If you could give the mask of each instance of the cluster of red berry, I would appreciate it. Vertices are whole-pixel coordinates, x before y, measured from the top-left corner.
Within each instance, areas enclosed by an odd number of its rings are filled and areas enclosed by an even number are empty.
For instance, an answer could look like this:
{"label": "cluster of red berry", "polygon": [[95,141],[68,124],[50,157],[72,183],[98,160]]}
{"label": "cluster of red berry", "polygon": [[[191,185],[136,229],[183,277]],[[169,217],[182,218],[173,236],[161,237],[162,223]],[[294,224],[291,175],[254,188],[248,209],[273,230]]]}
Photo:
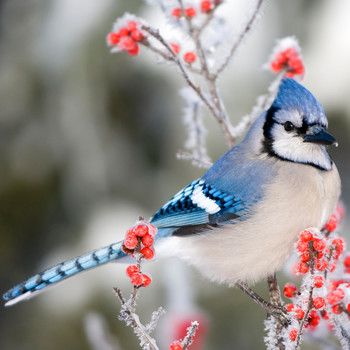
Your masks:
{"label": "cluster of red berry", "polygon": [[145,35],[140,28],[141,25],[135,21],[131,20],[124,25],[118,28],[119,29],[109,33],[106,38],[108,46],[119,49],[121,51],[126,51],[129,55],[134,56],[139,55],[140,47],[139,43],[145,39]]}
{"label": "cluster of red berry", "polygon": [[[311,230],[304,230],[299,236],[296,246],[299,259],[295,269],[295,273],[303,275],[310,273],[310,275],[305,277],[306,279],[310,278],[310,283],[313,290],[312,306],[307,315],[306,323],[305,327],[311,329],[316,328],[322,319],[329,320],[328,310],[336,315],[346,311],[350,316],[350,280],[332,280],[329,274],[333,272],[339,264],[341,255],[344,251],[344,240],[339,237],[333,238]],[[286,310],[299,322],[305,318],[306,309],[305,308],[308,304],[304,299],[303,293],[299,291],[293,283],[288,283],[284,286],[283,293],[286,298],[290,298],[294,303],[286,304]],[[335,230],[339,222],[343,215],[343,208],[339,207],[326,224],[325,229],[328,235]],[[346,256],[343,261],[344,269],[344,273],[350,273],[350,256]],[[298,336],[298,329],[294,327],[289,330],[289,337],[291,341],[295,341]],[[329,324],[330,329],[333,327]]]}
{"label": "cluster of red berry", "polygon": [[284,70],[286,71],[286,76],[290,77],[294,77],[296,75],[303,75],[305,70],[304,66],[303,61],[299,52],[296,48],[291,47],[284,50],[277,52],[270,63],[270,67],[272,71],[278,73]]}
{"label": "cluster of red berry", "polygon": [[[156,227],[149,223],[141,222],[136,225],[127,231],[125,239],[124,239],[122,248],[125,253],[131,255],[140,254],[140,258],[144,258],[149,260],[154,257],[154,248],[153,250],[154,237],[157,231]],[[127,267],[126,272],[129,277],[131,282],[134,286],[141,287],[146,287],[151,284],[151,277],[141,272],[140,264],[134,264]]]}
{"label": "cluster of red berry", "polygon": [[194,18],[199,12],[206,14],[207,14],[213,11],[222,1],[223,0],[201,0],[199,5],[199,9],[197,9],[193,6],[189,6],[185,8],[177,7],[173,8],[171,12],[172,17],[179,19],[182,17],[186,17],[190,19]]}

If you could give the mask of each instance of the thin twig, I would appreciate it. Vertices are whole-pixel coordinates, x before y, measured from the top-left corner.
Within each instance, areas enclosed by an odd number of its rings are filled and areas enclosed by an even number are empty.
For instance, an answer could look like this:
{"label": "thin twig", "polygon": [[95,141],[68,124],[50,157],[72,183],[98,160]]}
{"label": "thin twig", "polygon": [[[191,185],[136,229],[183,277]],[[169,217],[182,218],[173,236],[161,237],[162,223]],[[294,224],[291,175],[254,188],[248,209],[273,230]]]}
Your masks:
{"label": "thin twig", "polygon": [[236,51],[239,47],[246,35],[248,34],[252,27],[257,17],[264,0],[258,0],[252,15],[246,24],[245,28],[241,32],[238,38],[234,44],[232,46],[228,55],[225,60],[222,64],[217,70],[215,74],[216,77],[218,77],[228,65],[234,55]]}
{"label": "thin twig", "polygon": [[273,305],[264,299],[258,294],[254,291],[245,283],[241,281],[237,281],[236,285],[239,289],[247,295],[255,302],[263,308],[268,314],[283,318],[287,325],[289,322],[289,320],[285,311],[284,308],[283,308]]}
{"label": "thin twig", "polygon": [[[278,284],[276,274],[272,274],[274,275],[268,276],[267,280],[270,297],[270,303],[275,306],[283,309],[283,305],[281,297],[281,293]],[[283,327],[284,329],[285,323],[283,319],[282,321],[279,317],[275,317],[275,328],[276,338],[277,344],[276,344],[279,350],[285,350],[285,346],[283,341],[282,332]]]}
{"label": "thin twig", "polygon": [[[162,45],[170,54],[168,60],[174,62],[178,67],[181,73],[187,84],[191,87],[206,106],[217,121],[222,129],[228,145],[230,148],[234,143],[234,139],[231,133],[232,125],[231,125],[223,107],[222,106],[222,102],[218,94],[215,82],[212,83],[211,93],[211,97],[213,97],[213,104],[207,97],[202,90],[200,86],[195,83],[188,74],[186,69],[177,55],[173,51],[167,42],[160,34],[158,30],[154,29],[147,25],[143,25],[142,29],[148,33]],[[162,57],[168,57],[163,52]],[[149,47],[149,43],[145,45]]]}
{"label": "thin twig", "polygon": [[149,350],[159,350],[159,349],[154,339],[150,335],[147,331],[145,327],[141,322],[138,315],[134,311],[133,309],[128,303],[123,296],[121,290],[118,288],[113,288],[113,289],[121,304],[122,308],[121,313],[125,313],[128,317],[128,321],[127,324],[132,327],[135,333],[141,339],[147,344]]}
{"label": "thin twig", "polygon": [[[296,346],[295,349],[299,349],[301,344],[302,337],[303,331],[309,317],[309,315],[313,305],[313,299],[314,285],[310,284],[308,295],[307,307],[303,318],[300,323],[299,330],[296,342]],[[311,276],[314,274],[315,256],[313,256],[310,261],[310,270]]]}
{"label": "thin twig", "polygon": [[199,323],[196,321],[192,321],[190,327],[188,327],[186,336],[184,338],[181,343],[182,347],[183,350],[185,350],[189,348],[189,347],[192,343],[196,333],[199,327]]}

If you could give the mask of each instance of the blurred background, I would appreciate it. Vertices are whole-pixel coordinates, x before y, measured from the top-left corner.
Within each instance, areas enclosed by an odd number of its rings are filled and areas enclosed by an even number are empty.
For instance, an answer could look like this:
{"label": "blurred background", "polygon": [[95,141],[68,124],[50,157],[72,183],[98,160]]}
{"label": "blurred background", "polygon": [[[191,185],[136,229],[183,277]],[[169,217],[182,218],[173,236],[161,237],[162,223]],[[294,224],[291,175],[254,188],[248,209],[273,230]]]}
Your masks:
{"label": "blurred background", "polygon": [[[182,101],[177,93],[183,82],[174,69],[165,65],[155,65],[153,57],[145,55],[132,59],[125,54],[111,55],[105,44],[105,37],[115,18],[127,11],[143,16],[156,24],[160,13],[140,0],[25,0],[0,0],[0,294],[16,283],[50,265],[120,239],[125,231],[139,215],[149,216],[174,193],[202,172],[187,162],[176,160],[175,154],[183,145],[186,135],[182,122]],[[350,2],[346,0],[270,0],[264,5],[261,17],[221,80],[221,89],[233,122],[250,111],[258,95],[264,93],[273,76],[261,69],[277,39],[289,35],[299,38],[306,66],[305,84],[323,102],[330,121],[330,128],[341,145],[332,152],[342,178],[344,203],[349,203],[350,192],[349,133],[350,124],[349,73],[350,51]],[[8,309],[0,308],[0,350],[29,349],[138,349],[133,333],[117,319],[119,304],[112,292],[112,286],[129,287],[124,274],[124,266],[111,264],[75,278],[30,301]],[[198,318],[203,321],[204,349],[263,349],[263,312],[237,290],[209,283],[196,272],[175,260],[167,264],[152,262],[146,268],[154,277],[154,287],[143,290],[139,309],[141,317],[147,320],[151,311],[162,305],[169,311],[162,322],[157,336],[160,342],[167,342],[171,326],[179,317]],[[255,1],[231,0],[226,3],[228,18],[238,30],[247,17]],[[214,160],[226,149],[216,124],[207,119],[209,152]],[[113,344],[93,345],[99,337]],[[255,287],[266,296],[265,282]],[[304,349],[318,349],[316,345],[306,345]],[[286,278],[280,273],[281,284]]]}

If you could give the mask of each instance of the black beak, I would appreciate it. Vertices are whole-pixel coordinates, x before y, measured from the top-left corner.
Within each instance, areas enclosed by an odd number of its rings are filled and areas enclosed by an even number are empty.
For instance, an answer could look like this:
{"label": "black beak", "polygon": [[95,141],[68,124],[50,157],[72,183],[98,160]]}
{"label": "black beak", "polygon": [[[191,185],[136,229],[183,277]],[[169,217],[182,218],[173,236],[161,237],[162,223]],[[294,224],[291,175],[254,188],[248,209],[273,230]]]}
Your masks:
{"label": "black beak", "polygon": [[304,142],[308,142],[313,143],[324,145],[333,145],[337,146],[338,144],[335,138],[329,133],[324,129],[322,129],[312,134],[306,134],[304,137]]}

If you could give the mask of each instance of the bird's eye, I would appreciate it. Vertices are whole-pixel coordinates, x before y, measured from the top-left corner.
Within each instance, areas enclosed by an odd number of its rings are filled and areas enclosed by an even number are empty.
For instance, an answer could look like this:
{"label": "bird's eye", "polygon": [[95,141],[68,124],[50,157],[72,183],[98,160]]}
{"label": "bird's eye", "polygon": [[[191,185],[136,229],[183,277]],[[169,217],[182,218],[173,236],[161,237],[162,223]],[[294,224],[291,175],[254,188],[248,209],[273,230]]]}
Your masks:
{"label": "bird's eye", "polygon": [[288,132],[292,132],[290,131],[294,130],[295,127],[292,122],[288,121],[284,123],[284,129]]}

